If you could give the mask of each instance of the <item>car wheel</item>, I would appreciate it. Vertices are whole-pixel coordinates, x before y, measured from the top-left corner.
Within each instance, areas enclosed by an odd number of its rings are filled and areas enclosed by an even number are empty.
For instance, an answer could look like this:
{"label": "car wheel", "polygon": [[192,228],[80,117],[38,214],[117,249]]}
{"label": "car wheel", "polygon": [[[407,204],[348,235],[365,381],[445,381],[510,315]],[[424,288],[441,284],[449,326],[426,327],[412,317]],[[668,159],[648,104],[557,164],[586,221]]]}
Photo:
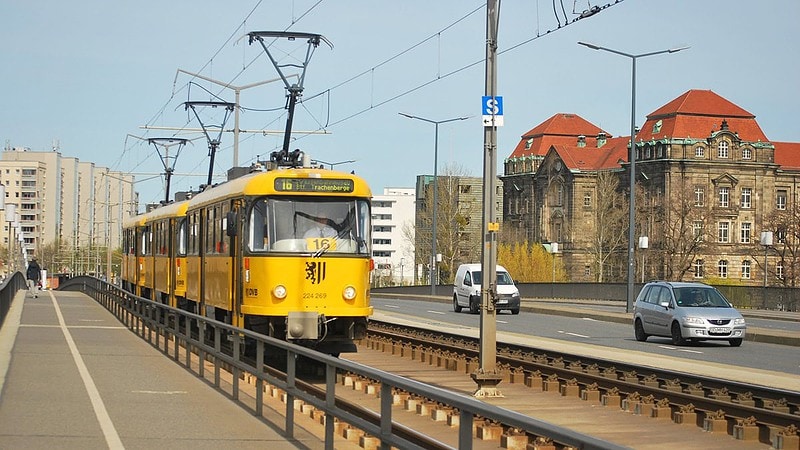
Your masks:
{"label": "car wheel", "polygon": [[453,308],[454,312],[459,313],[462,311],[462,307],[458,304],[457,297],[455,294],[453,297]]}
{"label": "car wheel", "polygon": [[519,308],[515,308],[510,310],[512,315],[518,315],[520,311],[520,309]]}
{"label": "car wheel", "polygon": [[637,319],[635,322],[634,330],[635,332],[635,337],[637,341],[643,342],[647,340],[648,336],[645,332],[643,328],[643,326],[641,320]]}
{"label": "car wheel", "polygon": [[684,339],[681,334],[681,330],[680,326],[678,322],[673,322],[671,329],[671,334],[672,344],[678,346],[683,345],[687,342]]}
{"label": "car wheel", "polygon": [[470,313],[474,314],[478,314],[479,312],[479,302],[477,298],[473,296],[471,296],[469,301],[470,303]]}
{"label": "car wheel", "polygon": [[733,338],[735,339],[730,339],[729,342],[730,346],[734,347],[738,347],[741,346],[743,339],[741,338]]}

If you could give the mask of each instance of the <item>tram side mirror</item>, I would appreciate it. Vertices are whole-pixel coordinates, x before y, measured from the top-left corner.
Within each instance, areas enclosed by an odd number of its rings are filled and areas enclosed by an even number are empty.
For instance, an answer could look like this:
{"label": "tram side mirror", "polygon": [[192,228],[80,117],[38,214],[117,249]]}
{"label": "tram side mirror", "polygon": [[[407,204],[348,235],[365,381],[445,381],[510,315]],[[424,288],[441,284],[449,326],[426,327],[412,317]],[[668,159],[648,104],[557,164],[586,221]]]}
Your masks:
{"label": "tram side mirror", "polygon": [[228,237],[233,237],[237,235],[237,227],[238,221],[236,212],[232,211],[229,211],[226,216],[227,227],[226,228],[226,233]]}

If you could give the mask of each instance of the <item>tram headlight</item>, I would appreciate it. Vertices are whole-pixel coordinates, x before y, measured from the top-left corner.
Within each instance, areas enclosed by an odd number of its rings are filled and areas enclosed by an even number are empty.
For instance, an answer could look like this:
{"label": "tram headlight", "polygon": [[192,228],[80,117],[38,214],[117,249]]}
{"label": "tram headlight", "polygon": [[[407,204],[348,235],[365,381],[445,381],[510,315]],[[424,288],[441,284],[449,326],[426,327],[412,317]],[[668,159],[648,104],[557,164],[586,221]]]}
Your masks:
{"label": "tram headlight", "polygon": [[281,285],[277,285],[273,290],[273,295],[277,298],[282,299],[286,297],[287,293],[285,286]]}
{"label": "tram headlight", "polygon": [[343,291],[343,295],[346,300],[353,300],[356,296],[356,289],[352,286],[347,286]]}

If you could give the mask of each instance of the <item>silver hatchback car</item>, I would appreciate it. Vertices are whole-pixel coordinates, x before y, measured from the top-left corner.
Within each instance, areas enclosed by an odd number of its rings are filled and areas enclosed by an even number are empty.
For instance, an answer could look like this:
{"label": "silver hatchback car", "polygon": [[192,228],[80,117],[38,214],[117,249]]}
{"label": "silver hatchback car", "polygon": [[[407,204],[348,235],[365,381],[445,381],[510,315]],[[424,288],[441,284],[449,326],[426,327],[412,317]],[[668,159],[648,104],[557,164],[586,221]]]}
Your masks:
{"label": "silver hatchback car", "polygon": [[633,312],[635,338],[639,341],[644,341],[650,336],[658,336],[671,337],[673,345],[682,345],[690,341],[713,340],[727,340],[731,346],[740,346],[745,336],[746,326],[744,318],[716,288],[702,283],[655,281],[645,285],[636,300]]}

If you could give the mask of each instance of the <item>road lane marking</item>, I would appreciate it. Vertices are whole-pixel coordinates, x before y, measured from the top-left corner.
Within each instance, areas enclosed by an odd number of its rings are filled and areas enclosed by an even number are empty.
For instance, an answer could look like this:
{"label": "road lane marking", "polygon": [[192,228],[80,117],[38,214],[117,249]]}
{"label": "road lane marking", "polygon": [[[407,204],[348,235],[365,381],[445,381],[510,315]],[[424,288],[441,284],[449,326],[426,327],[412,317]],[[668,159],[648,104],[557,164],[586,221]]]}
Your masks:
{"label": "road lane marking", "polygon": [[387,308],[391,308],[398,309],[401,307],[394,305],[383,305]]}
{"label": "road lane marking", "polygon": [[590,336],[578,334],[576,333],[562,331],[558,331],[558,333],[572,336],[584,338],[590,338]]}
{"label": "road lane marking", "polygon": [[104,403],[94,382],[88,370],[67,327],[55,296],[49,292],[60,326],[84,384],[92,404],[97,419],[103,432],[107,444],[110,449],[124,449],[124,446],[105,407]]}
{"label": "road lane marking", "polygon": [[696,350],[681,348],[676,347],[672,346],[663,345],[659,345],[659,347],[663,349],[680,351],[690,353],[703,354],[704,352]]}
{"label": "road lane marking", "polygon": [[428,313],[435,314],[443,315],[447,314],[447,313],[439,311],[427,311]]}

